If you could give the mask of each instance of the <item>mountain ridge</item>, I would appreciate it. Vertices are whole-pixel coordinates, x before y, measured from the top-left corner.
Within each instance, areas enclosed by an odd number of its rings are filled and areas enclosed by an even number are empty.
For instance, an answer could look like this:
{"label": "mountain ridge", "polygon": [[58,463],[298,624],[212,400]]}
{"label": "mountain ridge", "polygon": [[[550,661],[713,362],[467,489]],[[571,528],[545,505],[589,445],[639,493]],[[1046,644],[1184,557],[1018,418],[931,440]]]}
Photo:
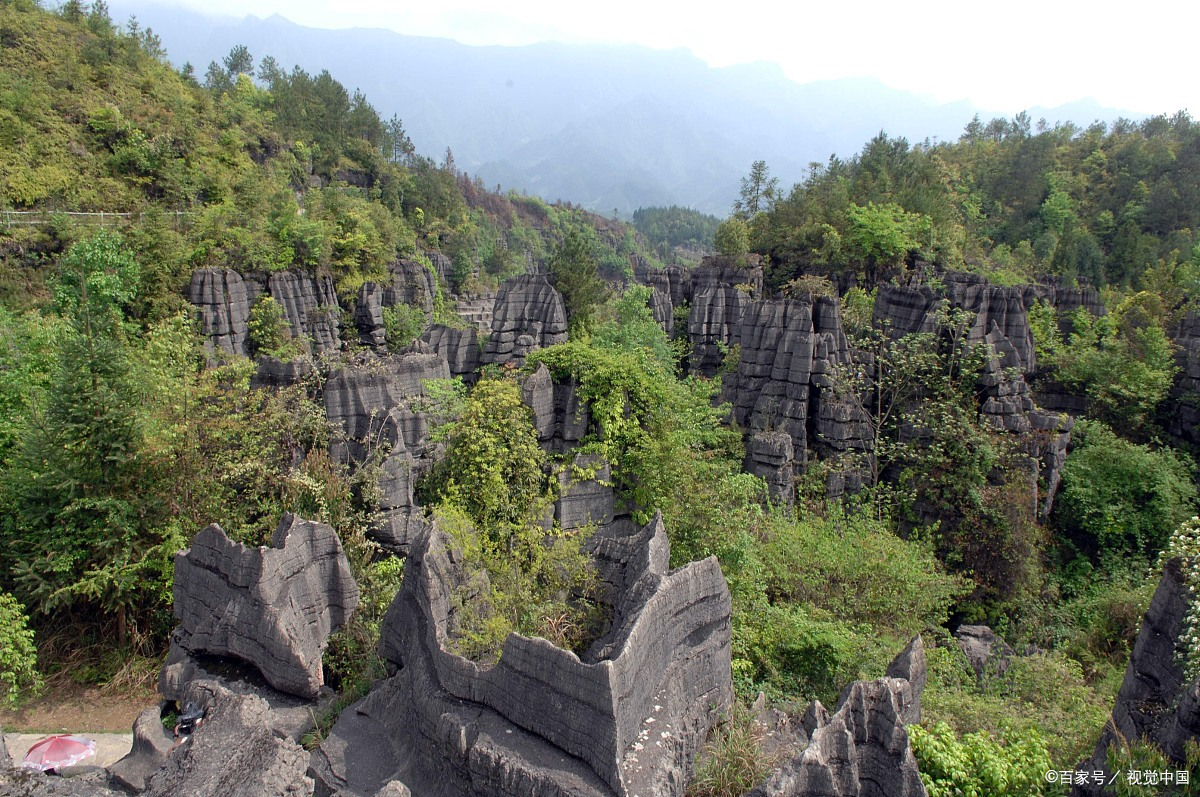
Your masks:
{"label": "mountain ridge", "polygon": [[[115,18],[131,14],[158,33],[173,63],[191,62],[199,72],[241,43],[258,59],[270,54],[287,70],[295,63],[311,73],[327,69],[342,83],[361,89],[385,118],[398,114],[420,152],[440,159],[449,147],[459,167],[480,176],[486,184],[536,192],[548,200],[571,200],[604,214],[654,204],[680,204],[724,216],[736,197],[739,181],[753,160],[765,160],[785,188],[803,179],[810,163],[852,156],[866,140],[882,130],[914,140],[955,140],[974,114],[992,118],[964,100],[942,103],[926,96],[890,88],[876,77],[857,77],[799,83],[787,77],[779,65],[766,60],[713,68],[685,48],[658,50],[635,44],[570,44],[547,42],[519,46],[475,45],[375,28],[322,29],[296,24],[277,12],[267,17],[220,17],[137,2],[114,5]],[[1083,127],[1097,118],[1134,117],[1082,99],[1065,107],[1094,118],[1072,118]],[[648,145],[633,151],[621,140],[630,136],[629,102],[649,98],[637,111],[637,138]],[[672,161],[692,166],[661,173],[663,151],[678,153]],[[1060,118],[1054,109],[1031,109],[1031,117]],[[591,140],[590,148],[578,149],[581,138]],[[635,192],[619,186],[641,185]]]}

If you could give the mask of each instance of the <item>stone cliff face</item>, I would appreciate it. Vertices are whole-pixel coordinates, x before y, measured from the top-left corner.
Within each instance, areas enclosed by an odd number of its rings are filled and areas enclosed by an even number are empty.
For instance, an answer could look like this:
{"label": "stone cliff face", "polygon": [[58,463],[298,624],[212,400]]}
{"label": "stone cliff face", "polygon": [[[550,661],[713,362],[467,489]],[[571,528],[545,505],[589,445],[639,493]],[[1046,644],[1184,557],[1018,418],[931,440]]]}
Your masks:
{"label": "stone cliff face", "polygon": [[205,349],[210,358],[217,357],[219,352],[247,356],[247,324],[250,306],[247,287],[240,274],[230,269],[200,269],[194,272],[186,295],[188,300],[198,308],[202,332],[206,338]]}
{"label": "stone cliff face", "polygon": [[269,548],[250,548],[231,541],[215,523],[199,533],[190,548],[175,556],[174,612],[181,625],[171,643],[188,653],[231,656],[255,665],[269,683],[277,689],[311,699],[316,697],[323,684],[321,657],[330,634],[344,624],[358,605],[358,591],[336,532],[328,526],[287,515],[281,520]]}
{"label": "stone cliff face", "polygon": [[428,379],[447,379],[451,374],[446,360],[419,342],[408,352],[383,358],[366,357],[359,363],[334,370],[324,385],[324,400],[328,419],[341,433],[331,445],[331,453],[336,462],[358,466],[380,452],[381,514],[369,530],[372,537],[390,550],[401,554],[424,525],[423,516],[413,497],[413,487],[420,472],[427,463],[428,419],[417,403],[424,394],[424,381]]}
{"label": "stone cliff face", "polygon": [[461,608],[451,595],[467,577],[446,538],[435,529],[420,536],[409,554],[403,588],[384,620],[380,654],[400,670],[358,705],[347,710],[315,756],[312,770],[319,794],[370,794],[387,780],[400,780],[416,794],[497,795],[683,795],[695,749],[708,731],[711,709],[727,708],[732,697],[730,678],[730,596],[714,559],[669,571],[669,545],[659,518],[638,532],[614,526],[594,537],[594,554],[614,612],[612,629],[581,658],[546,641],[510,635],[498,664],[486,668],[448,652],[443,645]]}
{"label": "stone cliff face", "polygon": [[708,259],[692,273],[690,296],[691,305],[687,331],[688,340],[691,345],[690,370],[712,377],[724,359],[723,351],[735,343],[744,313],[762,291],[762,270],[758,267],[742,267],[732,258],[717,257]]}
{"label": "stone cliff face", "polygon": [[331,354],[341,349],[339,326],[339,306],[332,278],[326,274],[314,278],[297,272],[287,271],[270,274],[268,281],[268,292],[282,307],[293,337],[308,339],[315,354]]}
{"label": "stone cliff face", "polygon": [[474,381],[480,362],[480,350],[477,330],[473,327],[463,329],[435,324],[423,333],[421,340],[429,344],[430,348],[447,361],[451,376],[462,378],[469,383]]}
{"label": "stone cliff face", "polygon": [[821,296],[815,299],[779,299],[749,304],[732,339],[741,349],[736,371],[724,380],[724,397],[733,404],[733,419],[753,432],[748,445],[748,470],[767,479],[775,499],[791,502],[791,480],[786,473],[792,460],[801,473],[807,462],[810,445],[828,460],[853,455],[858,461],[849,471],[865,466],[874,449],[873,430],[859,397],[843,395],[836,390],[836,370],[851,368],[854,356],[842,327],[836,300]]}
{"label": "stone cliff face", "polygon": [[482,352],[481,362],[501,364],[512,362],[520,366],[531,351],[565,342],[567,338],[567,319],[562,297],[550,284],[545,275],[527,274],[504,281],[496,298],[491,324],[492,332]]}
{"label": "stone cliff face", "polygon": [[219,353],[249,355],[248,326],[249,313],[256,300],[265,293],[273,298],[280,304],[293,336],[307,341],[315,354],[335,353],[341,346],[338,318],[338,303],[332,280],[328,275],[313,277],[299,272],[289,271],[243,276],[230,269],[200,269],[194,272],[186,296],[198,309],[207,352],[212,359]]}
{"label": "stone cliff face", "polygon": [[[1200,679],[1187,680],[1181,663],[1185,644],[1180,639],[1191,599],[1182,572],[1183,560],[1177,558],[1168,561],[1140,628],[1112,714],[1111,722],[1104,728],[1092,759],[1079,765],[1079,769],[1110,772],[1107,765],[1107,751],[1110,745],[1120,745],[1121,740],[1148,742],[1158,748],[1173,762],[1182,763],[1185,759],[1185,745],[1188,740],[1200,741]],[[1077,787],[1073,794],[1100,794],[1101,790]]]}

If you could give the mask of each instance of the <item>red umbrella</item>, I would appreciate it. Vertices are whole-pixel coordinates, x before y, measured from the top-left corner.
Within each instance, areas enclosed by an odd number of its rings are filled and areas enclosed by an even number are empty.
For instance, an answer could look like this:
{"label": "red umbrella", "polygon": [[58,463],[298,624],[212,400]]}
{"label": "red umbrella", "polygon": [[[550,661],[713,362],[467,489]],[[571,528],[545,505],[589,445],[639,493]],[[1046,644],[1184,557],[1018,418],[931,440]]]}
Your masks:
{"label": "red umbrella", "polygon": [[71,766],[95,754],[96,744],[93,740],[78,736],[61,734],[51,736],[37,742],[30,748],[22,762],[22,766],[43,771]]}

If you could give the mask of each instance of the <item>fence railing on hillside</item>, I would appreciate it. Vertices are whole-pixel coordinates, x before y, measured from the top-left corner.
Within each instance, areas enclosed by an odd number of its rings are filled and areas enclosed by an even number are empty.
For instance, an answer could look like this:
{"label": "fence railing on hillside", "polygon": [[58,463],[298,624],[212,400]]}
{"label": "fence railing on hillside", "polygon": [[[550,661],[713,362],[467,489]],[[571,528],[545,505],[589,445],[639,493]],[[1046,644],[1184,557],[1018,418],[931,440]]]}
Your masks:
{"label": "fence railing on hillside", "polygon": [[[142,214],[129,212],[87,211],[68,211],[34,210],[28,211],[0,210],[0,227],[44,225],[52,223],[58,217],[65,217],[75,223],[98,225],[102,227],[118,225]],[[192,211],[158,211],[164,215],[173,217],[177,227],[192,215]]]}

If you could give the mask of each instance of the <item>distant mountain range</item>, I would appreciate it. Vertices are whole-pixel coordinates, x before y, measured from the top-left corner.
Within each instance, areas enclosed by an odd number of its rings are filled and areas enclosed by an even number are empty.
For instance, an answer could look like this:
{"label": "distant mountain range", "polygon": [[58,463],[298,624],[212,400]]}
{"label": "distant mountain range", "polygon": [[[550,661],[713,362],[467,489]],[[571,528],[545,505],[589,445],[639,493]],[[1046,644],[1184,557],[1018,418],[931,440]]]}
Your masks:
{"label": "distant mountain range", "polygon": [[[977,110],[965,101],[946,103],[890,88],[872,77],[799,84],[786,77],[777,65],[765,62],[713,69],[684,49],[661,51],[634,45],[572,45],[548,43],[519,47],[479,47],[378,29],[325,30],[300,26],[280,17],[219,18],[159,5],[116,2],[109,4],[115,21],[132,15],[159,35],[174,64],[192,63],[199,77],[235,45],[245,44],[257,60],[272,54],[284,69],[296,64],[313,73],[326,69],[350,90],[359,87],[384,118],[399,114],[418,151],[440,160],[449,146],[459,168],[480,176],[487,183],[581,204],[598,212],[627,214],[640,206],[679,204],[726,216],[752,161],[763,159],[785,187],[802,179],[809,163],[852,155],[881,130],[911,139],[956,139],[975,112],[986,120],[998,115]],[[1028,110],[1031,119],[1072,120],[1084,126],[1098,119],[1141,118],[1085,100],[1056,108]]]}

